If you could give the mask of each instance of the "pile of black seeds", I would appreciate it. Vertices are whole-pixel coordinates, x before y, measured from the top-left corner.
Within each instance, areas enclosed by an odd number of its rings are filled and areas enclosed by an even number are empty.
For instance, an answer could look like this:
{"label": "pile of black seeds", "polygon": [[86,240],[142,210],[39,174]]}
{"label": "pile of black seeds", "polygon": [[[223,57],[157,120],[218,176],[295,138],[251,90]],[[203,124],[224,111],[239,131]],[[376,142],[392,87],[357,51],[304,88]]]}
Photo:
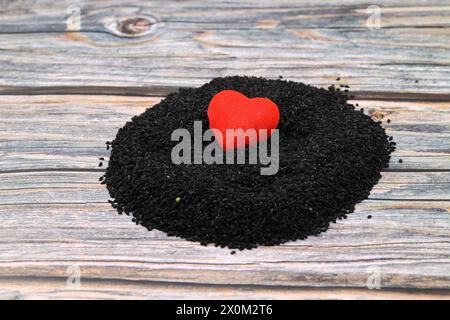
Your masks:
{"label": "pile of black seeds", "polygon": [[[255,247],[259,245],[274,245],[315,235],[327,230],[330,223],[345,217],[354,210],[355,204],[367,198],[371,189],[380,178],[380,171],[389,165],[390,154],[395,148],[395,143],[390,141],[381,125],[347,103],[347,94],[332,87],[326,90],[291,81],[273,80],[251,77],[228,77],[215,79],[197,89],[181,89],[127,123],[119,130],[115,139],[110,143],[111,155],[103,181],[112,197],[111,204],[121,214],[133,215],[133,221],[151,230],[156,229],[164,231],[170,236],[177,236],[204,244],[213,243],[218,246],[242,249]],[[260,165],[174,165],[171,160],[171,148],[179,142],[171,142],[171,134],[175,129],[186,128],[193,134],[193,121],[203,121],[203,131],[209,128],[207,113],[208,104],[215,94],[226,89],[236,90],[250,97],[266,97],[274,101],[280,108],[280,168],[276,175],[268,176],[260,175]]]}

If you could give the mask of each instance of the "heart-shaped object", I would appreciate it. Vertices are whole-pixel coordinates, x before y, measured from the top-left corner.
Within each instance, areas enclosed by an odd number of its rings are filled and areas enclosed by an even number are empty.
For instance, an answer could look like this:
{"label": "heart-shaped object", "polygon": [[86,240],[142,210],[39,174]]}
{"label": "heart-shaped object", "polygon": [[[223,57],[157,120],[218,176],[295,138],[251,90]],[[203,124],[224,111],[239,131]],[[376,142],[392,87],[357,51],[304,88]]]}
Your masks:
{"label": "heart-shaped object", "polygon": [[[216,139],[223,150],[227,151],[240,148],[245,148],[245,146],[255,144],[267,139],[273,134],[273,129],[277,128],[280,116],[278,106],[270,99],[260,97],[256,98],[249,98],[239,92],[232,90],[223,90],[215,95],[210,101],[208,109],[208,115],[210,126],[214,133]],[[227,129],[237,130],[232,141],[227,141]],[[256,137],[253,135],[247,135],[243,138],[239,137],[249,129],[253,129],[256,133]],[[265,128],[265,134],[260,131]]]}

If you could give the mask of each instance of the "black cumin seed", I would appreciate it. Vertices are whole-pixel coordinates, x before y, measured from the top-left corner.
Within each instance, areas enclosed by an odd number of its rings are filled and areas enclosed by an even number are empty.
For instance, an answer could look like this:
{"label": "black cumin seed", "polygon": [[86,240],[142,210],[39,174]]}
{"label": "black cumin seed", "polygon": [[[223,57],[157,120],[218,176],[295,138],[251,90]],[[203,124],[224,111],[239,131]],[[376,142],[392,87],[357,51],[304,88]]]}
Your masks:
{"label": "black cumin seed", "polygon": [[[395,143],[389,141],[384,128],[365,114],[356,110],[347,102],[348,96],[336,89],[321,89],[291,81],[236,76],[216,79],[196,89],[182,89],[169,95],[158,104],[135,117],[118,131],[115,140],[106,144],[112,148],[105,175],[106,186],[113,201],[111,205],[121,214],[131,215],[135,223],[143,226],[149,230],[156,229],[166,232],[169,236],[176,236],[205,245],[209,244],[241,250],[254,248],[260,245],[275,245],[316,235],[327,230],[330,224],[354,211],[356,203],[367,198],[372,188],[379,180],[381,170],[389,165],[390,154],[395,148]],[[178,142],[171,141],[172,131],[181,127],[193,134],[193,121],[203,121],[203,131],[209,128],[207,110],[209,102],[215,94],[226,89],[238,90],[249,97],[266,97],[274,101],[280,108],[280,119],[278,127],[280,131],[279,172],[274,176],[260,176],[261,164],[251,165],[174,165],[171,160],[171,150]]]}

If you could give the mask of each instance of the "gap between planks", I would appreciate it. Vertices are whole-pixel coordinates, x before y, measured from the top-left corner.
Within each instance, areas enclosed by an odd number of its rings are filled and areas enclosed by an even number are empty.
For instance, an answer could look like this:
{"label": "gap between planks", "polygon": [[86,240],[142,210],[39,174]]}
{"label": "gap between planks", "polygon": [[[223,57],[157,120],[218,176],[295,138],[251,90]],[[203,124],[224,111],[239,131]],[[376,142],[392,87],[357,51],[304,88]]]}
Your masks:
{"label": "gap between planks", "polygon": [[[0,171],[0,175],[3,174],[29,173],[57,172],[83,172],[87,173],[92,172],[104,173],[107,169],[74,168],[67,167],[65,168],[49,168],[27,169],[1,170]],[[411,173],[443,173],[450,172],[450,169],[394,169],[386,168],[380,172],[397,172],[402,173],[400,172],[406,173],[410,172]]]}
{"label": "gap between planks", "polygon": [[[109,87],[105,86],[62,86],[40,87],[26,87],[4,86],[0,85],[0,96],[18,96],[41,95],[78,95],[101,96],[114,96],[147,97],[164,97],[169,94],[176,92],[181,89],[196,88],[187,86],[165,86],[117,87],[113,86]],[[365,100],[384,101],[407,102],[450,102],[450,94],[436,93],[425,93],[378,91],[352,91],[348,93],[352,100]],[[338,82],[329,83],[337,86],[341,83]],[[274,80],[279,78],[271,78]],[[287,78],[284,80],[290,80]]]}

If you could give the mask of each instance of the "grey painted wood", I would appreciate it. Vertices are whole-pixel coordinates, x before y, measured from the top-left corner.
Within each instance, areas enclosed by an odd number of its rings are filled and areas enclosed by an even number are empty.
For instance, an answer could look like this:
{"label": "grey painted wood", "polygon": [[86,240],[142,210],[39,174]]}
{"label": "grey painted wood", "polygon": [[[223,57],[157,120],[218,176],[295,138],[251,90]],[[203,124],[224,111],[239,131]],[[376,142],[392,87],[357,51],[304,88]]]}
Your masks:
{"label": "grey painted wood", "polygon": [[[44,204],[49,203],[106,203],[108,196],[106,188],[100,184],[98,179],[104,173],[100,172],[54,171],[43,171],[41,172],[28,172],[6,173],[0,174],[2,184],[0,188],[0,205],[6,205],[28,203]],[[392,172],[388,171],[383,173],[379,182],[372,190],[369,199],[396,200],[408,199],[413,200],[445,200],[450,201],[450,172]]]}
{"label": "grey painted wood", "polygon": [[[447,1],[385,1],[381,3],[381,29],[371,31],[366,24],[368,3],[359,0],[327,1],[255,0],[218,2],[193,0],[183,1],[84,1],[76,7],[73,1],[27,0],[0,1],[0,299],[71,298],[246,298],[383,298],[450,299],[450,119],[449,70],[450,7]],[[355,212],[319,236],[274,247],[264,247],[231,255],[230,250],[200,245],[136,226],[125,216],[118,216],[106,202],[108,194],[98,181],[103,168],[98,168],[98,157],[108,157],[104,142],[113,139],[117,129],[133,116],[142,112],[179,87],[197,86],[212,78],[236,73],[272,77],[282,76],[320,86],[340,83],[350,85],[358,104],[375,119],[380,120],[398,144],[389,168],[372,191],[369,199],[359,204]],[[67,287],[68,268],[80,266],[82,284],[80,288]],[[367,279],[379,274],[381,290],[367,290]]]}
{"label": "grey painted wood", "polygon": [[0,299],[170,299],[207,299],[265,299],[269,300],[276,299],[406,299],[450,299],[445,293],[431,290],[399,290],[384,288],[380,290],[373,290],[357,288],[309,288],[274,286],[217,285],[210,285],[135,281],[117,281],[82,279],[80,288],[67,287],[65,278],[50,279],[46,278],[22,277],[15,277],[7,279],[0,279]]}
{"label": "grey painted wood", "polygon": [[[126,216],[117,216],[104,204],[67,204],[41,205],[37,204],[2,206],[0,212],[2,218],[0,252],[0,273],[4,277],[23,277],[32,276],[65,278],[67,269],[70,265],[80,265],[84,279],[134,280],[210,284],[263,285],[302,287],[349,287],[366,288],[368,276],[372,270],[381,269],[383,288],[431,288],[450,289],[449,268],[449,202],[391,202],[367,201],[359,205],[356,213],[332,226],[330,230],[319,236],[274,247],[264,247],[231,255],[229,250],[211,246],[203,247],[198,244],[175,238],[167,238],[163,233],[156,231],[148,232],[144,228],[133,225]],[[372,214],[372,219],[367,219],[367,213]],[[10,250],[19,246],[20,250]]]}
{"label": "grey painted wood", "polygon": [[[105,148],[105,142],[113,139],[117,130],[134,115],[139,114],[149,107],[160,101],[160,97],[95,96],[89,95],[48,95],[26,96],[0,96],[0,125],[7,130],[0,130],[0,171],[29,170],[36,170],[56,168],[71,169],[98,169],[98,157],[107,157],[109,153]],[[352,102],[365,108],[365,112],[375,119],[383,122],[388,134],[392,135],[398,144],[398,150],[393,154],[390,170],[450,170],[450,102],[441,102],[357,100]],[[398,159],[404,159],[403,163],[399,163]],[[387,119],[392,120],[388,125]]]}
{"label": "grey painted wood", "polygon": [[447,44],[450,39],[450,7],[446,1],[411,1],[406,7],[403,1],[383,1],[381,7],[381,29],[369,29],[366,25],[370,15],[366,12],[369,4],[362,1],[329,1],[320,3],[305,1],[285,1],[274,3],[268,0],[214,2],[196,1],[177,2],[159,1],[144,2],[130,1],[126,3],[114,1],[85,2],[74,9],[72,0],[59,2],[30,0],[18,2],[3,1],[0,23],[0,64],[1,74],[0,91],[9,92],[31,92],[37,87],[51,92],[54,86],[86,88],[98,85],[98,90],[114,91],[114,87],[152,88],[163,86],[186,86],[199,85],[216,76],[243,74],[271,77],[282,75],[288,79],[301,81],[320,86],[329,86],[338,75],[356,91],[449,94],[448,78],[450,55]]}

